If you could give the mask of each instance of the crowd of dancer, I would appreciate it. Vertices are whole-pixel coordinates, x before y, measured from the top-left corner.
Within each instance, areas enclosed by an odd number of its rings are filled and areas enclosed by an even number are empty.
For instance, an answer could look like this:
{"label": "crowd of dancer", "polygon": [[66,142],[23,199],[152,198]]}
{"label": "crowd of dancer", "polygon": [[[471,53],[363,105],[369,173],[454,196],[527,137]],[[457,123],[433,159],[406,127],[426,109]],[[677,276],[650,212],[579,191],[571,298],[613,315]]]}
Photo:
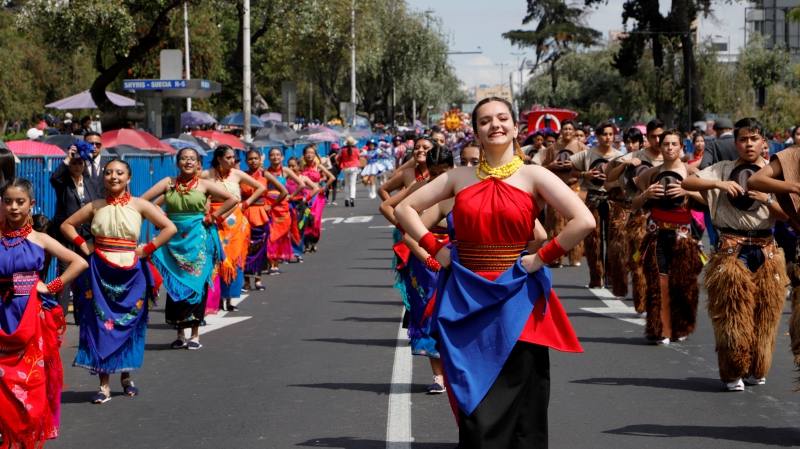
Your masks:
{"label": "crowd of dancer", "polygon": [[[271,149],[267,155],[255,150],[246,151],[247,172],[239,169],[235,150],[223,144],[215,149],[210,169],[204,171],[200,154],[189,147],[176,153],[176,175],[162,179],[137,198],[131,195],[129,185],[134,174],[126,161],[114,158],[101,167],[99,189],[105,196],[85,203],[78,211],[48,226],[42,218],[31,215],[37,199],[30,181],[14,176],[14,159],[0,152],[0,329],[0,447],[38,448],[43,440],[57,437],[63,374],[59,350],[66,330],[66,310],[56,298],[65,290],[71,293],[75,319],[79,327],[79,345],[73,364],[99,376],[99,389],[90,401],[99,405],[111,399],[110,375],[119,373],[123,394],[133,397],[140,393],[130,373],[142,367],[150,303],[154,303],[162,285],[166,293],[165,320],[178,330],[172,349],[200,350],[199,330],[207,314],[237,311],[235,303],[245,289],[263,290],[262,275],[280,273],[280,263],[302,262],[303,253],[317,251],[327,188],[333,177],[322,165],[313,144],[305,148],[302,160],[292,159],[285,166],[281,149]],[[144,219],[156,227],[157,234],[143,245],[139,243]],[[52,258],[59,262],[59,276],[45,285],[42,280]],[[65,167],[84,166],[74,147],[64,162]],[[66,245],[43,231],[56,227]],[[85,194],[90,185],[75,182],[73,186]]]}
{"label": "crowd of dancer", "polygon": [[[447,393],[459,431],[459,449],[547,447],[550,372],[548,350],[583,351],[552,284],[551,268],[588,263],[590,288],[608,288],[620,299],[630,295],[636,312],[646,315],[645,338],[656,345],[676,344],[690,337],[696,326],[701,272],[718,355],[719,376],[727,392],[765,383],[770,368],[782,309],[790,288],[794,306],[789,329],[796,363],[800,362],[800,276],[796,230],[800,224],[800,146],[778,152],[769,162],[763,128],[756,119],[718,120],[718,138],[706,143],[704,135],[691,135],[692,154],[687,152],[686,135],[655,119],[640,129],[621,130],[608,121],[588,130],[568,120],[557,130],[532,130],[524,139],[510,103],[494,96],[479,102],[472,113],[472,130],[458,140],[437,129],[423,135],[371,140],[361,149],[352,138],[321,159],[312,144],[298,157],[284,162],[281,149],[245,152],[246,171],[240,170],[235,150],[223,145],[216,148],[207,171],[198,152],[185,147],[176,154],[176,175],[162,179],[138,198],[130,195],[131,167],[123,160],[111,160],[101,167],[101,186],[73,186],[85,194],[91,188],[104,193],[55,224],[60,236],[47,235],[42,218],[31,216],[36,199],[31,182],[13,175],[13,164],[0,152],[0,347],[0,429],[4,444],[32,447],[58,434],[62,371],[59,351],[66,327],[65,310],[55,297],[69,290],[80,332],[74,365],[99,375],[99,390],[91,401],[100,405],[111,398],[110,375],[119,373],[123,393],[133,397],[140,393],[130,374],[142,366],[149,308],[162,286],[166,293],[165,320],[178,331],[172,349],[201,349],[199,331],[208,313],[236,311],[243,290],[265,290],[262,275],[280,274],[281,263],[302,262],[304,253],[317,251],[326,201],[335,202],[336,178],[342,173],[349,191],[344,206],[354,207],[359,176],[372,198],[381,197],[380,211],[395,227],[396,285],[403,298],[412,353],[429,358],[434,382],[426,390],[431,394]],[[63,164],[72,172],[94,171],[94,158],[81,165],[72,151]],[[59,276],[46,285],[41,281],[51,258],[58,261]],[[147,243],[139,244],[144,219],[159,231]],[[700,242],[707,232],[713,249],[708,255]]]}
{"label": "crowd of dancer", "polygon": [[[800,280],[798,273],[798,240],[793,229],[800,229],[800,146],[781,150],[770,162],[763,128],[755,118],[717,121],[717,139],[708,142],[700,132],[689,137],[694,153],[687,153],[686,135],[654,119],[642,130],[633,127],[623,133],[610,121],[588,130],[568,120],[558,130],[533,130],[523,139],[510,104],[501,98],[488,98],[478,103],[472,114],[474,139],[449,148],[428,134],[416,138],[411,156],[381,188],[381,213],[395,226],[396,283],[407,309],[406,320],[412,354],[429,357],[434,380],[427,390],[430,395],[447,392],[459,431],[459,449],[547,447],[547,409],[549,398],[548,347],[574,353],[582,349],[552,287],[549,268],[580,264],[585,256],[589,271],[589,288],[608,288],[619,298],[627,298],[630,287],[635,311],[646,316],[645,339],[657,345],[675,344],[689,338],[696,326],[701,271],[705,268],[703,286],[708,292],[707,308],[714,331],[722,389],[730,392],[765,383],[771,364],[782,310],[790,290],[793,301],[790,333],[796,365],[800,366]],[[713,248],[708,254],[700,242],[707,231]]]}

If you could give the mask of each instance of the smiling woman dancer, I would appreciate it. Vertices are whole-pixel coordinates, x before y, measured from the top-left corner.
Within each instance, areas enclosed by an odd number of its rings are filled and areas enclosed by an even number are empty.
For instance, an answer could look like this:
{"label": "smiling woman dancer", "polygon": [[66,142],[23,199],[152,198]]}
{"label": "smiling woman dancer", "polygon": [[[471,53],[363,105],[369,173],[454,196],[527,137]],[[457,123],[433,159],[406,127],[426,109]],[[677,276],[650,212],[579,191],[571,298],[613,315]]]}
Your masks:
{"label": "smiling woman dancer", "polygon": [[[270,216],[272,207],[276,203],[280,204],[287,195],[287,191],[282,182],[270,172],[263,169],[263,157],[260,151],[251,148],[246,154],[246,160],[249,169],[248,174],[265,187],[265,191],[260,198],[256,199],[251,206],[244,210],[244,214],[250,225],[251,232],[248,253],[245,268],[245,285],[247,289],[264,290],[261,280],[261,273],[267,265],[268,261],[267,252],[267,245],[271,232]],[[248,184],[241,184],[242,199],[248,200],[255,190]]]}
{"label": "smiling woman dancer", "polygon": [[[174,349],[198,349],[202,347],[199,341],[199,327],[205,316],[208,288],[212,281],[212,275],[215,265],[222,256],[222,250],[214,224],[221,220],[220,216],[235,206],[237,201],[231,194],[213,182],[201,179],[197,175],[201,166],[200,154],[190,148],[183,148],[176,155],[178,175],[162,179],[141,196],[144,200],[152,200],[163,195],[167,215],[177,228],[179,232],[165,245],[154,253],[153,260],[163,278],[167,294],[165,316],[167,323],[176,326],[178,338],[170,345]],[[205,213],[208,196],[214,196],[217,201],[224,200],[222,205],[215,213]],[[185,328],[191,328],[191,339],[187,342],[185,335]]]}
{"label": "smiling woman dancer", "polygon": [[[595,228],[594,218],[579,197],[550,171],[535,165],[525,166],[516,139],[518,132],[517,123],[510,104],[504,99],[492,97],[480,101],[472,113],[472,124],[482,148],[481,162],[478,168],[460,167],[443,174],[408,197],[394,210],[398,221],[414,239],[448,271],[440,282],[436,318],[439,346],[448,382],[459,407],[459,447],[463,449],[484,448],[542,448],[547,446],[547,411],[549,399],[549,348],[572,352],[582,350],[559,299],[552,290],[550,272],[543,266],[562,256]],[[445,249],[425,227],[418,213],[450,197],[456,197],[453,210],[456,245]],[[523,252],[534,237],[534,220],[544,203],[554,206],[568,221],[562,232],[533,255]],[[491,301],[492,307],[481,306]]]}
{"label": "smiling woman dancer", "polygon": [[[291,237],[292,221],[289,199],[281,195],[277,189],[270,189],[267,196],[268,201],[271,206],[269,211],[270,217],[270,230],[267,245],[267,255],[269,262],[269,275],[280,274],[278,266],[282,261],[287,262],[291,260],[293,254]],[[292,170],[282,165],[284,157],[281,148],[272,148],[269,152],[269,158],[270,164],[267,171],[281,183],[288,190],[289,179],[295,186],[305,184]]]}
{"label": "smiling woman dancer", "polygon": [[[74,364],[99,374],[101,388],[91,401],[100,405],[110,400],[109,374],[121,372],[121,383],[126,396],[136,396],[138,391],[130,377],[130,372],[141,367],[143,362],[149,300],[153,299],[154,285],[152,273],[146,261],[156,249],[167,242],[176,232],[176,227],[156,206],[143,199],[132,197],[128,190],[132,175],[130,166],[122,160],[112,160],[106,164],[102,172],[106,198],[94,201],[84,206],[61,224],[61,232],[89,258],[89,270],[80,283],[83,287],[78,294],[80,317],[80,341]],[[160,230],[159,235],[147,244],[137,245],[144,217]],[[77,227],[90,221],[94,244],[90,245],[77,233]]]}
{"label": "smiling woman dancer", "polygon": [[[240,203],[240,207],[236,207],[230,212],[219,212],[222,203],[214,201],[211,205],[211,211],[224,219],[218,225],[219,233],[226,259],[220,264],[219,271],[221,283],[221,304],[223,310],[234,311],[239,309],[232,304],[232,299],[240,297],[244,280],[244,270],[250,239],[250,227],[243,213],[248,208],[257,200],[262,197],[266,187],[247,174],[237,168],[235,152],[229,145],[219,145],[213,153],[212,168],[201,173],[201,178],[213,181],[231,194]],[[246,200],[242,200],[241,186],[246,184],[253,188],[251,195]]]}
{"label": "smiling woman dancer", "polygon": [[[88,267],[87,263],[77,254],[67,249],[48,235],[32,230],[31,211],[35,203],[32,184],[23,178],[8,179],[0,188],[0,216],[4,218],[0,224],[0,322],[0,372],[9,373],[21,372],[24,376],[10,375],[0,376],[0,447],[38,448],[43,440],[57,438],[63,374],[59,350],[65,327],[63,311],[53,296]],[[39,276],[48,253],[68,265],[62,275],[48,284],[41,283]]]}

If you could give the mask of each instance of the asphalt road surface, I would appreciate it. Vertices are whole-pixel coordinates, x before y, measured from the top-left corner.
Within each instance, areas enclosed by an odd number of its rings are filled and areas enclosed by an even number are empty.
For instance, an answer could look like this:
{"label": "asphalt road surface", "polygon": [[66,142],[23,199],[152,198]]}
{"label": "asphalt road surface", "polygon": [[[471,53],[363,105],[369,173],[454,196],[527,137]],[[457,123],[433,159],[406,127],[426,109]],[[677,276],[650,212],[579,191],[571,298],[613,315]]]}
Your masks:
{"label": "asphalt road surface", "polygon": [[[457,442],[457,430],[445,395],[427,396],[424,392],[432,377],[427,359],[412,356],[399,328],[402,304],[392,285],[391,257],[392,231],[376,212],[378,202],[361,199],[355,208],[329,207],[319,253],[308,254],[304,264],[283,265],[283,275],[265,277],[266,292],[252,292],[239,304],[240,311],[210,318],[201,339],[204,346],[200,351],[170,350],[175,331],[164,324],[163,302],[151,312],[144,368],[133,375],[141,394],[132,400],[121,395],[118,376],[112,377],[113,400],[100,406],[88,403],[97,388],[97,378],[71,365],[76,350],[78,329],[70,324],[63,352],[65,371],[61,437],[47,444],[48,448],[171,448],[175,449],[206,448],[259,449],[316,447],[358,449],[453,449]],[[579,355],[551,352],[550,448],[739,448],[800,446],[800,393],[795,393],[787,330],[789,303],[785,307],[768,384],[738,393],[723,392],[718,379],[712,332],[702,297],[697,330],[686,342],[663,348],[646,344],[639,318],[631,312],[631,301],[614,301],[584,287],[589,278],[584,267],[554,270],[554,283],[586,351]]]}

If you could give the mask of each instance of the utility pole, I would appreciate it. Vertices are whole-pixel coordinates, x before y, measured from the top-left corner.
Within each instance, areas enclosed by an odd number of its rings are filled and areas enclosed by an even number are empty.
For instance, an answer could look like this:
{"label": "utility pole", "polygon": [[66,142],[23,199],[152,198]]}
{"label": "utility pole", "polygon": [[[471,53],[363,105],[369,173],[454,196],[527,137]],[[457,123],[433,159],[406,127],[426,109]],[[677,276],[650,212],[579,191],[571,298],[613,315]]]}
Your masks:
{"label": "utility pole", "polygon": [[244,123],[243,140],[248,143],[252,141],[251,134],[251,58],[250,41],[251,37],[250,24],[250,0],[244,0],[243,40],[243,105]]}
{"label": "utility pole", "polygon": [[[185,50],[184,54],[185,64],[185,79],[187,80],[191,79],[190,62],[189,30],[188,23],[188,2],[184,1],[183,9],[184,11],[184,38]],[[186,101],[186,105],[187,111],[192,111],[192,98],[187,96]]]}
{"label": "utility pole", "polygon": [[355,0],[352,0],[351,9],[351,108],[352,108],[351,126],[355,127],[356,121],[356,52],[355,29]]}

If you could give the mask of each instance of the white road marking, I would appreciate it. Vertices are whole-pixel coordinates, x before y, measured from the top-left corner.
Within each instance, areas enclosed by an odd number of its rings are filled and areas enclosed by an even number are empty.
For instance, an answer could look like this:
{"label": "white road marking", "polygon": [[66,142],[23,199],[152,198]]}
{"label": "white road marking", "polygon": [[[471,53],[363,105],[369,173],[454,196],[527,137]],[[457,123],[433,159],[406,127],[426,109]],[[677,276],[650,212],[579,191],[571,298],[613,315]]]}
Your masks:
{"label": "white road marking", "polygon": [[588,290],[600,299],[604,303],[605,307],[581,308],[585,311],[615,318],[623,321],[641,326],[645,326],[645,319],[641,315],[636,312],[634,308],[627,305],[616,297],[607,288],[589,288]]}
{"label": "white road marking", "polygon": [[340,217],[326,217],[322,219],[322,223],[338,224],[342,223],[347,224],[361,224],[371,222],[375,216],[370,215],[368,216],[362,216]]}
{"label": "white road marking", "polygon": [[372,229],[382,229],[395,228],[395,226],[393,225],[382,225],[378,226],[370,226],[367,228]]}
{"label": "white road marking", "polygon": [[[207,334],[225,327],[245,321],[253,317],[250,316],[243,316],[227,317],[228,312],[220,310],[215,314],[207,315],[205,316],[206,326],[200,326],[199,331],[200,335]],[[247,293],[243,293],[240,298],[232,300],[232,304],[236,306],[249,296]]]}
{"label": "white road marking", "polygon": [[411,396],[410,387],[412,380],[412,356],[407,343],[407,333],[400,323],[398,331],[388,404],[388,409],[386,439],[386,449],[409,449],[413,440],[411,428]]}

